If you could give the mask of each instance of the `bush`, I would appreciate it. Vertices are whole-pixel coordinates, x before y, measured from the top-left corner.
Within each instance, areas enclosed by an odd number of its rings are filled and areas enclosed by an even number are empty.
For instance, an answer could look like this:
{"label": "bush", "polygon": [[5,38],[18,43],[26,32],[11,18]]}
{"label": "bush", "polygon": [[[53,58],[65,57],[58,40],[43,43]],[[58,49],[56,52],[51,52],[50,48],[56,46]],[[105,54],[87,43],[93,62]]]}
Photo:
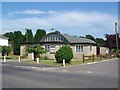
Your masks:
{"label": "bush", "polygon": [[73,58],[73,54],[72,49],[70,46],[64,46],[60,48],[55,54],[55,56],[57,63],[62,63],[62,62],[64,58],[66,63],[70,63],[72,58]]}
{"label": "bush", "polygon": [[3,56],[6,55],[7,55],[12,51],[12,47],[8,46],[2,46],[2,50],[1,51]]}

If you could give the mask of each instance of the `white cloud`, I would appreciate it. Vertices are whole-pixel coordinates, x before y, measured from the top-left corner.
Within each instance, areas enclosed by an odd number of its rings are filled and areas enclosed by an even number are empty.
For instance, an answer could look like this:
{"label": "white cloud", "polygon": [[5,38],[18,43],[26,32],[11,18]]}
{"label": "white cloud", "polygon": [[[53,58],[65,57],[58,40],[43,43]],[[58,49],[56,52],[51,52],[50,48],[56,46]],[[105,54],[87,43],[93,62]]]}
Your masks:
{"label": "white cloud", "polygon": [[[22,30],[26,28],[27,27],[33,29],[42,28],[46,29],[50,29],[52,27],[56,28],[62,32],[63,33],[74,34],[79,35],[90,34],[88,33],[93,34],[97,36],[103,35],[107,33],[112,33],[114,30],[114,21],[118,18],[106,13],[92,12],[84,12],[73,11],[69,12],[61,12],[53,14],[45,18],[46,17],[42,18],[35,17],[29,18],[31,17],[26,18],[14,19],[4,19],[3,22],[3,29],[4,31],[9,30]],[[37,11],[33,13],[35,14],[39,13],[46,13],[44,12],[39,12]],[[48,13],[53,13],[53,11],[49,11]],[[31,13],[33,12],[28,12]]]}
{"label": "white cloud", "polygon": [[34,9],[30,10],[17,11],[9,13],[9,15],[14,16],[12,15],[21,14],[30,14],[34,15],[39,14],[52,14],[57,12],[53,11],[42,11]]}

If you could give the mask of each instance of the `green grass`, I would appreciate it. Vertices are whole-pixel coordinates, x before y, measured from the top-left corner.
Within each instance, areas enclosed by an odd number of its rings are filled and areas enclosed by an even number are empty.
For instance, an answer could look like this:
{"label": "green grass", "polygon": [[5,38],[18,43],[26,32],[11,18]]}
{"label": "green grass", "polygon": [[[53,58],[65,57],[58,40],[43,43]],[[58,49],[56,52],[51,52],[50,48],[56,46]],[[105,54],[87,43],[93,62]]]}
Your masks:
{"label": "green grass", "polygon": [[[56,66],[62,66],[62,64],[60,63],[58,63],[54,60],[40,60],[39,64],[42,64]],[[72,58],[71,63],[66,63],[66,66],[76,65],[83,64],[83,60],[81,59],[73,59]],[[37,64],[36,61],[31,60],[27,60],[23,59],[25,60],[21,59],[21,62],[25,63],[36,64]],[[18,62],[18,58],[19,56],[14,55],[12,56],[7,56],[7,60],[17,60]],[[84,63],[88,63],[93,61],[89,59],[84,62]],[[99,62],[100,60],[100,59],[96,57],[95,58],[95,63],[96,61]],[[106,58],[102,58],[101,62],[102,61],[107,59]],[[1,61],[3,57],[0,57],[0,59]]]}
{"label": "green grass", "polygon": [[[19,56],[15,55],[11,55],[13,56],[7,56],[6,59],[10,59],[15,60],[13,59],[18,59]],[[1,56],[0,59],[3,59],[4,57],[5,56]]]}
{"label": "green grass", "polygon": [[[62,63],[58,63],[54,60],[40,60],[39,64],[42,64],[56,66],[62,66]],[[80,59],[79,61],[77,60],[73,61],[72,59],[71,63],[66,63],[66,66],[75,65],[82,64],[82,61]],[[21,62],[33,64],[37,64],[36,61],[30,60],[22,60]]]}

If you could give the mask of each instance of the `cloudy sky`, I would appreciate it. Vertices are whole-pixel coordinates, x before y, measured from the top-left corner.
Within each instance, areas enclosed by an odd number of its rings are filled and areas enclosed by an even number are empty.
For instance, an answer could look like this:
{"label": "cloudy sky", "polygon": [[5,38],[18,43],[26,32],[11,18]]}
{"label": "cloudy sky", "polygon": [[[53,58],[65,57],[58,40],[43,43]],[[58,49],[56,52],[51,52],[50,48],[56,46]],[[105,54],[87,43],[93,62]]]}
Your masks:
{"label": "cloudy sky", "polygon": [[54,29],[59,31],[62,33],[66,33],[71,35],[82,36],[89,34],[93,35],[95,37],[104,38],[104,34],[113,34],[114,32],[114,22],[117,21],[118,15],[118,9],[117,2],[95,2],[70,2],[46,2],[31,2],[33,3],[27,2],[3,2],[2,5],[2,33],[18,30],[22,31],[24,35],[25,29],[25,28],[29,28],[33,30],[33,33],[35,33],[37,28],[44,29],[48,32],[47,33],[51,32],[51,28],[53,27]]}

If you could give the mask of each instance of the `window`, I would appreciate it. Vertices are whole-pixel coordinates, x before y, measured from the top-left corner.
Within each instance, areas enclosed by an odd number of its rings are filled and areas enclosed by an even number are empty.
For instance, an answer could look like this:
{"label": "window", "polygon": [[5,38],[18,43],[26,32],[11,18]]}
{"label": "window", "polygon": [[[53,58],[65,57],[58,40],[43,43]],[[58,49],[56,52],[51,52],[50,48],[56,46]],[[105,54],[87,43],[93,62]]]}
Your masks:
{"label": "window", "polygon": [[76,46],[76,52],[83,52],[83,46]]}
{"label": "window", "polygon": [[90,52],[92,52],[92,46],[90,46]]}
{"label": "window", "polygon": [[58,34],[49,34],[51,35],[47,35],[43,40],[44,41],[57,41],[68,42],[64,37]]}
{"label": "window", "polygon": [[45,45],[45,50],[50,51],[50,45]]}
{"label": "window", "polygon": [[47,36],[46,41],[48,41],[49,36],[48,38]]}

